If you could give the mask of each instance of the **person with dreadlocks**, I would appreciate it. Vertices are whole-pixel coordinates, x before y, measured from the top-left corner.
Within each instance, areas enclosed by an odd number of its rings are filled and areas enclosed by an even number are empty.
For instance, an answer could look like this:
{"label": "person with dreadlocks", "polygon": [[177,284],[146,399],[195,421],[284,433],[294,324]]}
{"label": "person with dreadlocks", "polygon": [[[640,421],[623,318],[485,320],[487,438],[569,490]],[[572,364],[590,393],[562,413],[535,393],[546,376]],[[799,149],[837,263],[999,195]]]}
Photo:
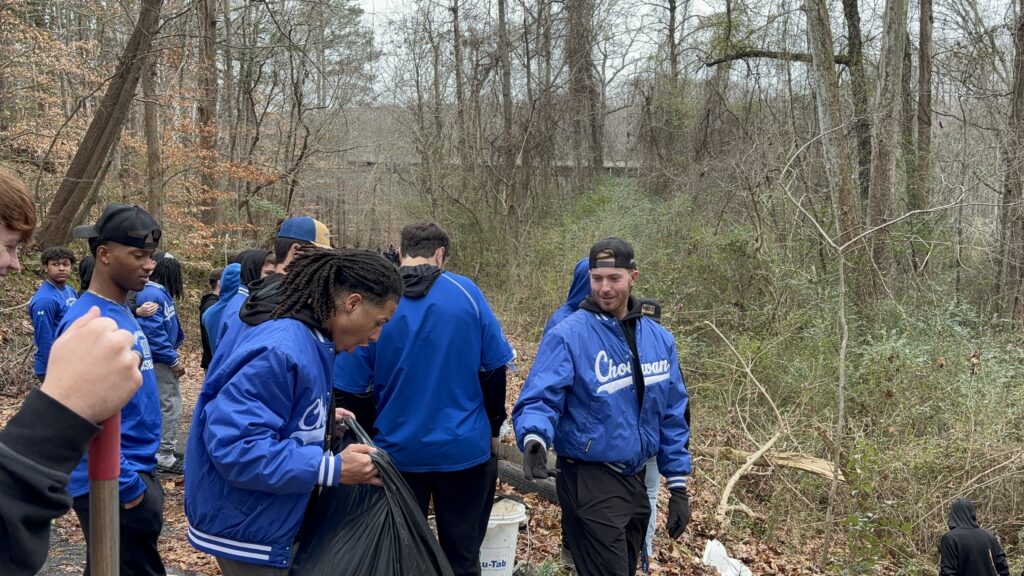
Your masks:
{"label": "person with dreadlocks", "polygon": [[329,250],[307,247],[300,252],[282,281],[282,296],[273,307],[266,300],[242,309],[239,326],[228,331],[216,351],[194,411],[185,464],[185,509],[189,524],[188,539],[196,549],[215,556],[224,575],[287,575],[298,541],[299,529],[311,497],[317,488],[361,483],[381,485],[367,445],[350,445],[338,454],[332,453],[328,441],[333,363],[337,351],[350,351],[375,341],[396,307],[403,285],[396,269],[381,256],[362,250]]}
{"label": "person with dreadlocks", "polygon": [[75,255],[67,247],[53,247],[44,251],[41,256],[45,279],[29,302],[28,311],[33,327],[33,337],[36,348],[34,359],[34,370],[36,377],[40,382],[44,381],[49,354],[56,335],[56,330],[66,311],[77,299],[77,292],[66,284],[75,261]]}
{"label": "person with dreadlocks", "polygon": [[181,474],[183,470],[182,453],[177,450],[179,421],[182,408],[182,399],[180,391],[180,377],[186,373],[178,350],[186,338],[177,312],[176,302],[184,295],[182,268],[181,263],[168,252],[158,252],[153,255],[156,263],[152,276],[143,289],[135,295],[138,308],[149,304],[155,309],[152,314],[145,316],[137,315],[139,323],[150,344],[160,399],[160,408],[162,419],[162,431],[157,457],[157,470],[164,473]]}

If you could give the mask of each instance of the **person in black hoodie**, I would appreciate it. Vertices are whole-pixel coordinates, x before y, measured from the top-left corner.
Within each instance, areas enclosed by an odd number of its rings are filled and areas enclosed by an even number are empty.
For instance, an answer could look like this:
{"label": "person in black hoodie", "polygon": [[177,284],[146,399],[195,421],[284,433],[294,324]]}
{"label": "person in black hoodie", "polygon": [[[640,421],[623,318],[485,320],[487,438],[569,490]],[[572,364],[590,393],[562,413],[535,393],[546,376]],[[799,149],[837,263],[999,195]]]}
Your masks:
{"label": "person in black hoodie", "polygon": [[[202,296],[200,306],[199,316],[201,320],[203,314],[218,301],[220,293],[220,279],[223,272],[223,268],[217,268],[211,272],[208,279],[210,286],[210,292]],[[201,367],[203,370],[207,369],[212,358],[212,350],[205,324],[200,321],[200,328],[203,351],[201,361]]]}
{"label": "person in black hoodie", "polygon": [[[141,386],[140,358],[131,350],[135,340],[129,332],[117,329],[112,319],[100,317],[98,308],[93,308],[66,330],[53,344],[47,366],[47,380],[39,387],[31,390],[19,410],[0,432],[0,575],[35,574],[44,563],[48,550],[51,520],[67,512],[73,502],[67,490],[70,472],[82,458],[88,442],[99,430],[98,423],[117,413]],[[22,182],[0,170],[0,277],[19,270],[18,252],[22,242],[30,238],[36,222],[35,208]]]}
{"label": "person in black hoodie", "polygon": [[996,537],[988,531],[981,528],[977,520],[974,507],[970,500],[961,498],[953,500],[947,520],[949,531],[941,537],[939,544],[940,560],[939,576],[1009,576],[1009,569],[1004,551]]}

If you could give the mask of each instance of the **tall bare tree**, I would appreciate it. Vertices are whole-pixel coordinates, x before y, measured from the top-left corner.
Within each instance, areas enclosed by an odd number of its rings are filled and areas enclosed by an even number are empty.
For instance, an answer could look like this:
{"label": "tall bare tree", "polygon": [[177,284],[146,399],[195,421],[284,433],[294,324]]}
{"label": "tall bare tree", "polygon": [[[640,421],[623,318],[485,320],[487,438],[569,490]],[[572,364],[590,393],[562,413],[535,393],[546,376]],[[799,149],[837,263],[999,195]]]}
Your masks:
{"label": "tall bare tree", "polygon": [[217,130],[216,125],[217,85],[216,56],[215,46],[217,15],[215,0],[197,0],[197,9],[199,25],[199,51],[198,81],[200,94],[197,107],[199,143],[199,148],[201,152],[200,183],[202,190],[203,205],[202,220],[206,225],[216,225],[220,218],[216,196],[217,182],[214,164],[216,153]]}
{"label": "tall bare tree", "polygon": [[931,195],[931,175],[932,171],[931,160],[931,118],[933,51],[933,15],[932,0],[920,0],[919,33],[918,92],[916,115],[916,157],[915,180],[911,182],[910,209],[923,209],[928,206]]}
{"label": "tall bare tree", "polygon": [[163,176],[160,159],[160,136],[158,124],[158,114],[156,96],[157,59],[155,55],[148,58],[148,64],[142,72],[143,112],[144,116],[143,127],[146,141],[147,191],[147,207],[150,212],[158,221],[162,221],[162,214],[163,196],[162,192]]}
{"label": "tall bare tree", "polygon": [[146,62],[153,38],[157,31],[163,0],[142,0],[139,17],[119,61],[117,71],[108,84],[108,88],[49,208],[38,236],[38,242],[45,247],[67,244],[73,222],[92,191],[109,152],[119,137]]}
{"label": "tall bare tree", "polygon": [[843,9],[847,32],[847,47],[851,86],[851,93],[854,110],[854,125],[857,143],[858,177],[859,190],[862,202],[867,204],[871,167],[871,125],[869,109],[870,96],[863,52],[863,40],[858,0],[843,0]]}
{"label": "tall bare tree", "polygon": [[[901,83],[903,70],[908,4],[907,0],[887,0],[883,20],[883,33],[875,105],[877,119],[872,128],[872,157],[867,216],[868,228],[878,227],[892,217],[892,191],[895,181],[901,110]],[[881,230],[871,237],[872,255],[876,264],[884,271],[888,266],[885,238],[888,230]]]}
{"label": "tall bare tree", "polygon": [[565,53],[570,75],[569,88],[574,155],[577,172],[577,185],[586,180],[586,176],[596,173],[603,165],[603,145],[601,139],[601,124],[604,115],[599,105],[600,97],[596,80],[592,50],[594,45],[594,0],[578,0],[567,3],[568,31]]}
{"label": "tall bare tree", "polygon": [[850,157],[846,141],[842,133],[841,104],[834,60],[832,35],[827,4],[827,0],[811,0],[805,6],[808,22],[808,42],[812,57],[812,83],[816,96],[815,100],[826,173],[835,213],[839,240],[844,242],[855,236],[860,227],[860,221],[856,195],[852,186],[852,169],[849,162]]}

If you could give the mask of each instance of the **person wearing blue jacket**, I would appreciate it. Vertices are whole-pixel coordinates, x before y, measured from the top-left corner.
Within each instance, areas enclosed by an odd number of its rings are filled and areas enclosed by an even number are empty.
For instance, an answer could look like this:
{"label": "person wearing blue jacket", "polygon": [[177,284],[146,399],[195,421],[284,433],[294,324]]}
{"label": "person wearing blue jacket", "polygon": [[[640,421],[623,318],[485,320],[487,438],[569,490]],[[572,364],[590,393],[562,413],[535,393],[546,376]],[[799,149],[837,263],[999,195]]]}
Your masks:
{"label": "person wearing blue jacket", "polygon": [[185,339],[175,304],[184,294],[181,264],[169,253],[159,252],[154,255],[156,265],[151,279],[137,295],[136,300],[138,307],[152,302],[155,306],[155,312],[147,316],[137,315],[137,319],[150,344],[160,398],[162,421],[162,434],[157,456],[157,470],[164,473],[181,474],[183,470],[182,453],[178,451],[179,422],[182,408],[182,399],[180,391],[180,378],[186,372],[178,351]]}
{"label": "person wearing blue jacket", "polygon": [[240,327],[231,329],[214,358],[195,407],[185,460],[185,511],[189,521],[188,540],[197,549],[215,556],[224,576],[287,575],[297,547],[300,526],[315,489],[343,484],[381,484],[368,454],[374,449],[364,445],[350,445],[338,455],[330,451],[333,420],[331,383],[335,354],[372,343],[394,311],[401,291],[401,280],[392,264],[368,251],[309,248],[302,251],[283,280],[281,297],[243,310]]}
{"label": "person wearing blue jacket", "polygon": [[[120,570],[122,574],[166,574],[156,545],[163,525],[163,493],[160,483],[155,480],[156,455],[161,435],[160,403],[150,343],[127,305],[127,292],[143,290],[155,266],[153,256],[161,237],[160,225],[141,207],[109,203],[95,224],[76,227],[73,231],[75,237],[88,239],[90,250],[96,261],[89,287],[67,311],[58,329],[61,334],[78,318],[85,315],[92,307],[98,307],[102,316],[115,320],[118,327],[135,335],[134,349],[141,359],[142,385],[121,411],[121,447],[119,490],[121,506],[120,519]],[[86,537],[87,553],[90,545],[88,453],[71,473],[68,489],[73,499],[73,507]],[[90,566],[87,560],[84,574],[90,575]]]}
{"label": "person wearing blue jacket", "polygon": [[578,309],[583,300],[590,294],[589,267],[589,262],[588,258],[582,258],[575,266],[572,279],[566,301],[553,312],[544,327],[543,334],[549,332],[552,328]]}
{"label": "person wearing blue jacket", "polygon": [[591,246],[589,260],[591,292],[576,311],[544,335],[533,366],[512,413],[518,445],[524,453],[524,472],[527,478],[546,478],[555,473],[546,468],[546,450],[553,446],[558,455],[556,488],[562,513],[562,529],[578,575],[632,576],[636,571],[651,510],[644,481],[645,463],[654,456],[671,493],[667,527],[670,538],[680,537],[690,519],[686,482],[691,470],[686,412],[689,399],[678,363],[678,354],[672,334],[643,314],[643,305],[630,295],[638,274],[633,248],[623,240],[609,237]]}
{"label": "person wearing blue jacket", "polygon": [[226,333],[230,324],[237,320],[241,307],[250,294],[249,286],[276,271],[276,260],[272,252],[260,249],[248,249],[240,252],[232,259],[232,263],[237,263],[240,267],[240,278],[237,292],[231,299],[227,301],[220,315],[219,326],[215,329],[218,336]]}
{"label": "person wearing blue jacket", "polygon": [[[401,270],[405,289],[396,312],[375,345],[351,354],[339,354],[335,370],[335,387],[339,389],[339,405],[360,416],[368,409],[376,408],[375,443],[389,454],[411,489],[425,517],[432,499],[439,541],[455,575],[481,574],[479,555],[495,493],[497,473],[496,440],[505,417],[506,366],[515,356],[482,292],[470,279],[441,269],[448,250],[448,235],[433,221],[407,225],[401,232]],[[371,398],[371,406],[361,405],[360,399]]]}
{"label": "person wearing blue jacket", "polygon": [[216,352],[221,336],[219,330],[225,309],[240,289],[241,266],[237,263],[232,263],[224,268],[220,282],[220,292],[218,300],[201,316],[201,322],[207,333],[211,350],[211,361]]}
{"label": "person wearing blue jacket", "polygon": [[36,349],[34,357],[34,373],[40,382],[44,382],[47,363],[51,347],[57,335],[57,328],[67,310],[77,299],[77,292],[66,284],[76,260],[74,254],[67,247],[54,247],[44,251],[41,256],[45,279],[29,302],[28,311],[33,327],[33,336]]}

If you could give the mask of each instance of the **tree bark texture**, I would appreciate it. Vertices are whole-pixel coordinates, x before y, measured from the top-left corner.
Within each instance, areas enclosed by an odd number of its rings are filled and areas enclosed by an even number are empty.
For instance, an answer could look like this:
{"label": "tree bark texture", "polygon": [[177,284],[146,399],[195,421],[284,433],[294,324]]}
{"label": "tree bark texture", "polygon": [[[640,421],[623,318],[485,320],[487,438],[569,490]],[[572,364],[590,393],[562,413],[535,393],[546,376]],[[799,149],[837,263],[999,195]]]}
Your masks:
{"label": "tree bark texture", "polygon": [[[908,4],[907,0],[887,0],[883,20],[883,32],[875,106],[877,120],[872,128],[872,150],[867,223],[869,228],[880,226],[892,217],[892,193],[894,185],[901,111],[901,81],[904,58],[903,54],[907,33],[906,29]],[[872,256],[876,265],[884,272],[889,266],[885,240],[888,231],[883,229],[871,236]]]}
{"label": "tree bark texture", "polygon": [[932,194],[931,187],[931,111],[932,89],[933,19],[932,0],[920,0],[918,86],[918,94],[916,116],[916,166],[912,209],[927,209]]}
{"label": "tree bark texture", "polygon": [[1012,303],[1011,313],[1015,318],[1021,305],[1021,275],[1024,271],[1019,255],[1024,243],[1024,212],[1020,203],[1024,200],[1024,0],[1015,0],[1017,19],[1014,23],[1014,52],[1010,116],[1005,148],[1006,172],[1000,216],[1000,256],[1003,264],[999,287],[1003,301]]}
{"label": "tree bark texture", "polygon": [[600,138],[600,125],[603,115],[599,109],[600,99],[595,77],[592,50],[594,42],[593,22],[594,12],[594,0],[575,0],[566,4],[568,20],[568,36],[565,50],[569,73],[570,106],[572,111],[572,123],[573,145],[577,175],[577,186],[580,186],[603,166],[603,157]]}
{"label": "tree bark texture", "polygon": [[857,198],[853,188],[852,170],[848,148],[841,126],[841,104],[836,73],[833,58],[833,44],[828,11],[827,0],[810,0],[806,6],[808,22],[808,41],[813,57],[812,72],[811,76],[814,89],[824,162],[839,234],[836,242],[841,244],[855,235],[860,226]]}
{"label": "tree bark texture", "polygon": [[163,0],[142,0],[139,18],[120,58],[117,71],[111,79],[106,91],[48,210],[38,237],[38,243],[44,248],[68,243],[72,224],[80,208],[88,197],[94,182],[118,137],[126,119],[158,25]]}
{"label": "tree bark texture", "polygon": [[144,119],[143,123],[146,145],[147,183],[147,208],[158,222],[162,221],[162,174],[160,154],[160,135],[158,125],[156,95],[155,87],[157,71],[157,60],[155,55],[149,58],[147,68],[142,72],[143,110]]}
{"label": "tree bark texture", "polygon": [[200,23],[198,80],[200,93],[197,110],[199,135],[198,139],[201,156],[201,166],[199,171],[202,202],[202,222],[207,225],[216,225],[219,220],[219,210],[216,196],[217,184],[215,175],[216,135],[217,76],[215,59],[216,55],[214,43],[216,24],[216,0],[197,0],[198,19]]}
{"label": "tree bark texture", "polygon": [[846,23],[848,42],[848,62],[851,79],[851,93],[854,110],[854,125],[857,141],[858,183],[861,201],[867,204],[871,169],[871,122],[869,116],[869,101],[868,82],[864,66],[863,47],[863,38],[861,29],[858,0],[843,0],[844,19]]}

